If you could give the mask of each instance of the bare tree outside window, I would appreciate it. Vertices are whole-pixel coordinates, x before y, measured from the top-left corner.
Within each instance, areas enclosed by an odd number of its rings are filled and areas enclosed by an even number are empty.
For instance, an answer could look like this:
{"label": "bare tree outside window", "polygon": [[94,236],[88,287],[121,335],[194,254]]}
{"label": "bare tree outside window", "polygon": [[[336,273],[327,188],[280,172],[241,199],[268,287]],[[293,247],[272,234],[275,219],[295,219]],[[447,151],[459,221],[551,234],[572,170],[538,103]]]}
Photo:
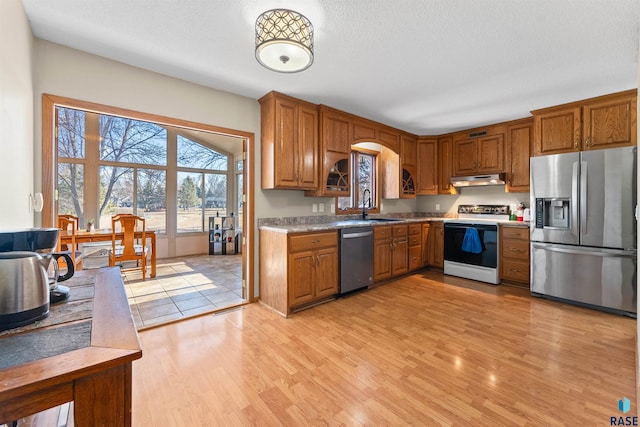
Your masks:
{"label": "bare tree outside window", "polygon": [[74,158],[81,159],[85,157],[85,112],[83,111],[67,108],[57,107],[56,112],[58,128],[57,140],[58,144],[58,156],[61,158]]}
{"label": "bare tree outside window", "polygon": [[59,214],[69,214],[77,216],[81,224],[84,224],[83,208],[84,198],[84,165],[80,164],[58,162],[58,192],[59,194],[58,209]]}
{"label": "bare tree outside window", "polygon": [[106,115],[100,115],[100,159],[116,162],[134,163],[156,165],[166,165],[166,158],[167,150],[166,141],[167,137],[165,128],[154,123]]}
{"label": "bare tree outside window", "polygon": [[[108,115],[91,113],[57,106],[58,134],[58,158],[80,159],[85,158],[86,150],[92,148],[86,144],[86,123],[91,121],[99,127],[99,144],[92,149],[98,149],[99,162],[110,162],[110,166],[100,165],[99,180],[99,205],[97,209],[97,228],[104,224],[105,218],[123,209],[140,214],[144,212],[136,212],[138,194],[134,194],[134,175],[138,169],[135,165],[142,164],[166,166],[167,160],[167,132],[165,128],[153,123]],[[84,169],[82,164],[60,161],[58,175],[59,213],[69,213],[78,216],[82,225],[86,223],[83,203]],[[158,197],[166,198],[164,190],[156,195],[156,203],[166,207],[166,202],[158,202]],[[165,229],[164,213],[161,221],[156,221],[159,229]],[[164,170],[156,171],[166,177]],[[114,162],[123,166],[113,166]]]}
{"label": "bare tree outside window", "polygon": [[[231,214],[227,210],[228,195],[227,190],[227,175],[229,167],[229,156],[188,138],[182,135],[177,135],[177,165],[179,169],[185,169],[178,172],[178,232],[197,232],[204,231],[205,218],[218,215],[222,216]],[[191,190],[191,184],[187,179],[192,180],[196,191]],[[197,199],[197,203],[192,199],[194,194]],[[197,174],[194,169],[202,171]]]}
{"label": "bare tree outside window", "polygon": [[[177,204],[177,232],[204,232],[205,216],[228,215],[228,185],[235,185],[234,181],[228,182],[234,173],[229,155],[219,152],[203,143],[192,140],[180,134],[180,129],[172,128],[174,138],[169,141],[167,127],[150,122],[56,106],[58,173],[58,213],[73,214],[79,217],[81,226],[91,219],[98,228],[110,226],[110,216],[119,213],[134,213],[147,218],[147,228],[166,232],[167,220],[167,179],[174,179],[167,174],[177,170],[176,194],[172,196]],[[176,144],[177,154],[176,164],[168,165],[167,148],[169,143]],[[95,130],[98,134],[88,135],[89,130]],[[96,188],[84,187],[96,183]],[[85,210],[92,213],[89,219]],[[89,202],[96,206],[84,206]]]}
{"label": "bare tree outside window", "polygon": [[228,156],[218,152],[197,142],[191,140],[179,134],[177,138],[178,150],[178,167],[184,167],[196,169],[200,169],[228,171]]}

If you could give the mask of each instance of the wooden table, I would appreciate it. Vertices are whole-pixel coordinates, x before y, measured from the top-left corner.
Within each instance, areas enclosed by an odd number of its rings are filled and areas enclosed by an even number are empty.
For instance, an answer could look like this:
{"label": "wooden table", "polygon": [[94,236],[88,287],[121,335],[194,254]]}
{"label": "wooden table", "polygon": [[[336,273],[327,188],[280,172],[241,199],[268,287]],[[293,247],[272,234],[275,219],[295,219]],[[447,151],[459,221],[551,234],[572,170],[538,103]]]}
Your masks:
{"label": "wooden table", "polygon": [[[83,322],[90,320],[90,343],[86,347],[0,369],[0,424],[16,420],[70,401],[74,401],[74,419],[77,426],[131,426],[132,361],[143,357],[119,270],[115,267],[97,270],[86,270],[77,273],[69,282],[95,277],[95,282],[92,300],[87,298],[88,306],[92,308]],[[58,333],[66,327],[71,328],[79,324],[79,319],[38,328],[38,322],[0,336],[0,346],[9,344],[9,340],[17,338],[27,342],[31,336]],[[48,319],[52,324],[55,316],[64,316],[73,302],[54,304]],[[24,352],[28,353],[33,346],[25,345]]]}
{"label": "wooden table", "polygon": [[[97,229],[93,231],[76,230],[75,235],[75,240],[77,244],[92,242],[108,241],[112,241],[112,234],[111,229]],[[151,242],[151,272],[150,277],[156,277],[156,235],[155,230],[147,230],[145,233],[147,238],[150,238]],[[72,235],[70,231],[61,230],[59,236],[62,244],[71,244]],[[135,238],[142,238],[142,232],[140,231],[135,231]],[[118,231],[116,234],[116,239],[122,239],[124,234]]]}

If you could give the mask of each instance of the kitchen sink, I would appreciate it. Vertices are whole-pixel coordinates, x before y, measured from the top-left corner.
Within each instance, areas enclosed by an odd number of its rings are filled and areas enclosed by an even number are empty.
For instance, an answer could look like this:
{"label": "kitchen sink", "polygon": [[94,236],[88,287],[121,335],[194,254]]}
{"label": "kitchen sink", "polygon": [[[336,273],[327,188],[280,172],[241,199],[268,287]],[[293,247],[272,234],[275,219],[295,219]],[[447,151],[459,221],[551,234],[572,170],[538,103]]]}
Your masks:
{"label": "kitchen sink", "polygon": [[340,221],[335,222],[334,225],[337,226],[360,225],[368,225],[378,223],[397,222],[402,221],[402,219],[388,218],[369,218],[365,220],[359,218],[354,219],[348,219]]}
{"label": "kitchen sink", "polygon": [[373,218],[363,219],[360,218],[356,219],[346,220],[349,221],[359,223],[371,223],[390,222],[395,222],[402,221],[402,219],[388,218]]}

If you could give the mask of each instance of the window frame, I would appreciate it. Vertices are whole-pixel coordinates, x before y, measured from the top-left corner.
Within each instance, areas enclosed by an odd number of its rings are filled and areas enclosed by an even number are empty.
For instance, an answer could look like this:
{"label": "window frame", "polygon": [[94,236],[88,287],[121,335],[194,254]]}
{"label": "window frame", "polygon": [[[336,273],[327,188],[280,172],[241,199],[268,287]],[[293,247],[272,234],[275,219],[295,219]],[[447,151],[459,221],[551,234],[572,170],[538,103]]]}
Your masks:
{"label": "window frame", "polygon": [[[175,218],[171,220],[169,209],[165,209],[164,222],[163,226],[155,231],[160,235],[165,234],[181,235],[207,233],[207,224],[205,200],[206,195],[206,175],[223,175],[226,180],[226,210],[236,207],[235,188],[230,188],[229,184],[235,185],[236,173],[233,154],[190,135],[181,133],[181,127],[171,123],[158,122],[145,117],[128,116],[112,111],[89,109],[79,106],[54,103],[52,107],[53,113],[54,128],[52,149],[54,153],[54,189],[58,184],[58,164],[75,164],[84,167],[85,190],[82,205],[82,217],[85,221],[90,218],[99,223],[98,214],[100,206],[100,191],[87,191],[87,186],[97,185],[100,180],[101,168],[108,167],[131,170],[132,178],[132,212],[138,215],[138,173],[140,169],[153,169],[163,171],[165,175],[165,207],[171,203],[168,185],[169,176],[183,172],[200,174],[200,184],[202,192],[200,212],[202,219],[199,230],[181,230],[178,226],[179,209],[175,200]],[[164,128],[166,146],[164,164],[152,164],[100,159],[100,140],[99,133],[93,136],[91,132],[98,132],[101,116],[111,116],[123,119],[145,122]],[[59,155],[57,120],[59,108],[77,110],[84,113],[84,157],[66,157]],[[179,137],[219,153],[225,158],[226,169],[192,168],[178,165],[177,153]],[[59,213],[57,199],[52,212],[56,217]],[[98,224],[102,228],[107,228],[109,224]],[[90,176],[90,182],[86,182],[88,176]],[[95,171],[95,178],[91,175]]]}
{"label": "window frame", "polygon": [[367,212],[372,213],[380,213],[380,153],[379,151],[358,147],[352,147],[350,151],[350,197],[355,201],[355,207],[351,207],[343,210],[338,208],[339,204],[339,199],[345,196],[336,196],[335,201],[336,210],[336,215],[344,215],[361,214],[363,209],[359,199],[359,189],[358,158],[360,154],[364,154],[374,157],[373,170],[373,184],[370,189],[371,193],[371,198],[373,207],[367,208]]}

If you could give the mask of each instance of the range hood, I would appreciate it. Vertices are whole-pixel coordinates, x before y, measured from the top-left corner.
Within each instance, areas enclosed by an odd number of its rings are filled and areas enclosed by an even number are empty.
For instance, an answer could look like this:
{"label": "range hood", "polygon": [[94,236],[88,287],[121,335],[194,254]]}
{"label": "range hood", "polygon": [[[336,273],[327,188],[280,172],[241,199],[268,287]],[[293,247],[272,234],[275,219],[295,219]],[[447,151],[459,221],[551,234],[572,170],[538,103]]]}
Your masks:
{"label": "range hood", "polygon": [[500,185],[504,185],[506,177],[505,173],[498,173],[494,174],[466,176],[451,177],[450,182],[455,187],[481,186]]}

